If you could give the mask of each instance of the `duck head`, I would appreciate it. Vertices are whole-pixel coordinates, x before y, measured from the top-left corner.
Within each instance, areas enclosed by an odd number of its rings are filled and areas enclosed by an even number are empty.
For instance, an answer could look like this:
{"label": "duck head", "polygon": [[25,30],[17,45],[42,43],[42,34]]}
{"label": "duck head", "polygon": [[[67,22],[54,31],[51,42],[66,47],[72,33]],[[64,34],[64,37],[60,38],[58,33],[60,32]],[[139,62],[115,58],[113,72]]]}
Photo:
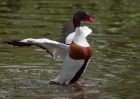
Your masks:
{"label": "duck head", "polygon": [[85,11],[79,11],[75,13],[73,17],[73,22],[74,28],[79,27],[80,27],[81,20],[82,21],[86,21],[92,23],[96,22],[95,21],[89,13]]}

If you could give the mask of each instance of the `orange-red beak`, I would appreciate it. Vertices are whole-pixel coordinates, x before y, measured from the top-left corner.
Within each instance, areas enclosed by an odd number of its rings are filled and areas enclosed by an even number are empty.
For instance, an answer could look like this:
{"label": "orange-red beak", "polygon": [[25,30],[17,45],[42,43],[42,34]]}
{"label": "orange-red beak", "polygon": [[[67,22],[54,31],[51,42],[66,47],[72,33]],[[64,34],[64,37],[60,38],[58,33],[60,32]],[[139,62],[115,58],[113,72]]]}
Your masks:
{"label": "orange-red beak", "polygon": [[89,23],[94,23],[95,22],[95,18],[94,20],[91,16],[88,16],[86,21],[91,22]]}
{"label": "orange-red beak", "polygon": [[95,20],[88,12],[87,15],[86,21],[91,22],[89,23],[94,23],[95,21]]}

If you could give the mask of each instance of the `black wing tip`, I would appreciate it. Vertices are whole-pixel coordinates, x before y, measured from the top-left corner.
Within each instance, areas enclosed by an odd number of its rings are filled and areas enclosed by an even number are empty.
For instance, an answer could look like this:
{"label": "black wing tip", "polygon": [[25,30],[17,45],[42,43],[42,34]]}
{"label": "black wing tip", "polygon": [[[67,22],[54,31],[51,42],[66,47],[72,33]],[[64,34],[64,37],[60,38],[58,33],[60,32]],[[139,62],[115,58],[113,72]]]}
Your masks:
{"label": "black wing tip", "polygon": [[73,21],[69,20],[71,21],[67,21],[63,24],[62,31],[62,35],[65,35],[66,36],[75,31],[73,23]]}
{"label": "black wing tip", "polygon": [[29,43],[20,42],[20,40],[5,40],[7,41],[2,41],[2,43],[11,45],[16,46],[22,47],[27,46],[31,46],[31,44]]}
{"label": "black wing tip", "polygon": [[63,24],[62,30],[61,34],[62,36],[59,41],[60,41],[60,42],[65,44],[66,37],[71,33],[75,31],[74,24],[73,26],[73,22],[74,21],[71,20],[67,21],[64,23]]}
{"label": "black wing tip", "polygon": [[19,42],[21,40],[6,40],[2,41],[2,43],[6,43],[7,44],[13,42]]}

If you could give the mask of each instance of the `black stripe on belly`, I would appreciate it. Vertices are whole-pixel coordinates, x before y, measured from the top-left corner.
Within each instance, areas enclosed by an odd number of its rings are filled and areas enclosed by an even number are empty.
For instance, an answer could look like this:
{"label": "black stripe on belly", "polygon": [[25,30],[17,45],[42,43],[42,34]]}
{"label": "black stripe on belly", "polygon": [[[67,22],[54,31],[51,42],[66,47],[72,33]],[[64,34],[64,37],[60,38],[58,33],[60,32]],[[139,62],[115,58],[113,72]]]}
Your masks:
{"label": "black stripe on belly", "polygon": [[75,83],[81,76],[81,75],[85,69],[87,64],[89,60],[90,59],[86,59],[83,65],[82,66],[77,72],[74,77],[70,80],[70,84]]}

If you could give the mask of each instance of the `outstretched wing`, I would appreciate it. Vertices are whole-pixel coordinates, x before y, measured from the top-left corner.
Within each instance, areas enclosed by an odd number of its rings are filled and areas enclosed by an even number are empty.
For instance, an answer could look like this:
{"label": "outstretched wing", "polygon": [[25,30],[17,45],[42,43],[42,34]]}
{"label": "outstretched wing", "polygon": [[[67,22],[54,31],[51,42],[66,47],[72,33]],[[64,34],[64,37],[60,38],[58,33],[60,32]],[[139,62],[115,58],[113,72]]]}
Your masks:
{"label": "outstretched wing", "polygon": [[24,46],[28,46],[35,45],[45,50],[47,51],[45,52],[47,52],[55,59],[64,59],[68,52],[69,48],[69,46],[65,44],[55,41],[44,38],[40,39],[26,38],[28,39],[19,40],[15,40],[5,41],[2,43],[6,43],[11,45],[23,47]]}
{"label": "outstretched wing", "polygon": [[70,21],[66,22],[63,26],[62,31],[62,36],[61,40],[63,43],[67,43],[65,41],[67,36],[71,33],[75,31],[74,26],[72,21]]}

